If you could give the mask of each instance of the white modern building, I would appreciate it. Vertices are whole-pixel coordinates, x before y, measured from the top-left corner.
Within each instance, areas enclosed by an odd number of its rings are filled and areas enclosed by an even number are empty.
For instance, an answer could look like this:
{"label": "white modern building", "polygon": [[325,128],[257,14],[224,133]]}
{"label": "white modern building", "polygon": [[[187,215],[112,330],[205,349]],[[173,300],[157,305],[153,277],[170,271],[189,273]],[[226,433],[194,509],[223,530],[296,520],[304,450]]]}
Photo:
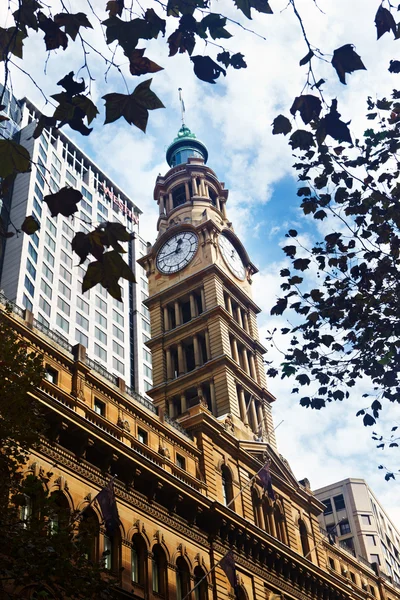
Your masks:
{"label": "white modern building", "polygon": [[371,563],[377,563],[380,569],[396,583],[400,585],[400,534],[374,494],[365,481],[361,479],[348,478],[321,488],[314,491],[315,496],[325,504],[325,511],[320,517],[320,524],[324,529],[337,535],[341,547]]}
{"label": "white modern building", "polygon": [[[151,355],[143,343],[150,337],[149,313],[142,303],[147,297],[147,277],[135,260],[147,252],[147,245],[139,236],[139,224],[140,210],[121,189],[83,152],[60,130],[44,131],[38,139],[31,137],[40,113],[27,99],[18,104],[23,107],[18,141],[30,152],[32,163],[31,172],[17,176],[10,200],[8,232],[20,228],[26,215],[33,215],[40,224],[40,230],[33,235],[19,234],[7,240],[1,276],[0,286],[7,298],[33,312],[36,326],[57,332],[71,344],[81,343],[87,350],[87,356],[107,370],[109,374],[121,377],[129,387],[143,395],[152,385]],[[103,221],[122,223],[132,234],[131,242],[123,244],[126,251],[125,259],[135,273],[137,284],[130,284],[125,279],[120,280],[123,302],[113,299],[100,284],[83,294],[81,287],[87,264],[95,259],[90,255],[84,265],[79,266],[79,257],[72,252],[71,243],[76,232],[88,232]],[[68,185],[82,192],[83,198],[78,205],[78,212],[71,217],[58,216],[53,219],[43,197]]]}

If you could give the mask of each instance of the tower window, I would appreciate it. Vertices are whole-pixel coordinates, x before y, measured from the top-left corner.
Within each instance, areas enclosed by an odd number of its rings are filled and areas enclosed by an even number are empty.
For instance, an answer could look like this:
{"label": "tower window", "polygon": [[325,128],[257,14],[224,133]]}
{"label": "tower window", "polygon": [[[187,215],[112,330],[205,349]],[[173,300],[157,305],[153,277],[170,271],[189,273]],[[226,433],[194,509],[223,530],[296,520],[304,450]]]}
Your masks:
{"label": "tower window", "polygon": [[177,187],[172,191],[173,205],[174,208],[186,203],[186,196],[185,187],[186,186],[182,185]]}

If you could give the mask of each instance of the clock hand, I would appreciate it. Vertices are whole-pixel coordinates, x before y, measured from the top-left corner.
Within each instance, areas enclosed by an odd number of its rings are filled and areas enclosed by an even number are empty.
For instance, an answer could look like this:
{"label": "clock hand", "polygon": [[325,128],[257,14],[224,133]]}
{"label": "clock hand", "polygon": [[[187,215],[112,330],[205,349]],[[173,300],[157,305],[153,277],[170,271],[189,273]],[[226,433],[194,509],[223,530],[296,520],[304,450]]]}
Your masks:
{"label": "clock hand", "polygon": [[163,258],[165,258],[171,255],[176,254],[179,252],[181,252],[181,247],[177,247],[175,250],[163,256]]}

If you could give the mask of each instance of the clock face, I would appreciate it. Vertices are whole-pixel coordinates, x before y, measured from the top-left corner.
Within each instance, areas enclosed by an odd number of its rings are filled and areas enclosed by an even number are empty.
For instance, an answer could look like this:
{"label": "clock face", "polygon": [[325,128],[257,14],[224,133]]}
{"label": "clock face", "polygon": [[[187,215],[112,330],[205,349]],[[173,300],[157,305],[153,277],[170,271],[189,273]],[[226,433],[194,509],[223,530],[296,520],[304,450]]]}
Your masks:
{"label": "clock face", "polygon": [[156,264],[157,268],[161,273],[168,274],[176,273],[187,266],[193,258],[196,253],[198,246],[198,237],[194,232],[186,231],[174,235],[162,246],[158,253]]}
{"label": "clock face", "polygon": [[235,247],[232,243],[225,235],[221,234],[218,238],[218,242],[220,251],[225,262],[231,271],[238,279],[243,280],[245,279],[246,273],[245,268],[238,252]]}

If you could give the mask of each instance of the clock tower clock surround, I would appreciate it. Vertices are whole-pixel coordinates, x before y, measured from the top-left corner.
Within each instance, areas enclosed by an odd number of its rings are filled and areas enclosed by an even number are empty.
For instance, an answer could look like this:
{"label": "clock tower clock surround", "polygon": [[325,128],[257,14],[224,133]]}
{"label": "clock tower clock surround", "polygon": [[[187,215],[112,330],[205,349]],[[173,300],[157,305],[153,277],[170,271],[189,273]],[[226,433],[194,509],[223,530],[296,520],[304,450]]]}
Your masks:
{"label": "clock tower clock surround", "polygon": [[252,277],[257,271],[228,219],[226,209],[228,190],[206,163],[208,155],[205,147],[184,124],[167,151],[167,160],[171,168],[164,176],[158,175],[153,196],[159,207],[158,237],[139,262],[148,274],[149,296],[145,303],[150,311],[152,337],[148,342],[153,362],[153,387],[148,392],[161,413],[189,428],[199,413],[212,424],[215,419],[228,425],[236,437],[248,446],[269,444],[276,448],[271,406],[274,398],[267,389],[263,357],[265,350],[259,340],[256,316],[260,311],[251,296]]}

